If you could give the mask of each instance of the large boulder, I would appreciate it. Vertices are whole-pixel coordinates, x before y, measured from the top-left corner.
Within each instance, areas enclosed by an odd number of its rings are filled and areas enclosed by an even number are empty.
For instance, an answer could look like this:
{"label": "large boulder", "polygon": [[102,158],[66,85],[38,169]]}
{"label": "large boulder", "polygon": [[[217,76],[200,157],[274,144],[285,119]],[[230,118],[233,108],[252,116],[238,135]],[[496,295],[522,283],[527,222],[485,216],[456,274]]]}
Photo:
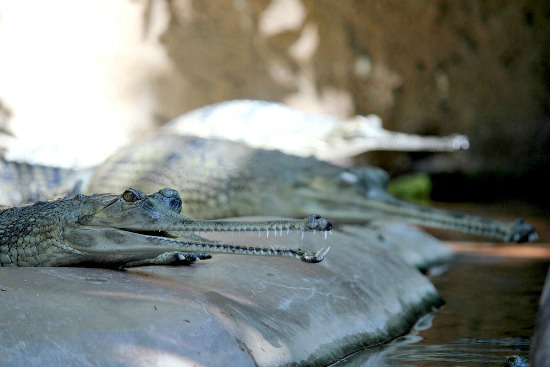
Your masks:
{"label": "large boulder", "polygon": [[[187,267],[143,267],[123,271],[89,268],[5,268],[0,275],[2,327],[0,332],[3,348],[0,354],[0,365],[7,366],[51,365],[100,365],[123,366],[184,365],[231,366],[328,365],[356,351],[379,345],[407,333],[419,318],[443,303],[433,285],[418,270],[405,263],[397,250],[384,248],[380,243],[374,244],[378,235],[362,237],[358,228],[354,235],[338,231],[324,241],[321,235],[306,234],[304,247],[317,248],[330,245],[332,249],[321,264],[307,264],[290,258],[271,258],[235,255],[215,255],[212,260],[202,261]],[[228,237],[227,241],[258,243],[258,235]],[[427,247],[429,251],[443,245],[428,241],[410,242],[413,248]],[[287,236],[294,243],[296,235]]]}

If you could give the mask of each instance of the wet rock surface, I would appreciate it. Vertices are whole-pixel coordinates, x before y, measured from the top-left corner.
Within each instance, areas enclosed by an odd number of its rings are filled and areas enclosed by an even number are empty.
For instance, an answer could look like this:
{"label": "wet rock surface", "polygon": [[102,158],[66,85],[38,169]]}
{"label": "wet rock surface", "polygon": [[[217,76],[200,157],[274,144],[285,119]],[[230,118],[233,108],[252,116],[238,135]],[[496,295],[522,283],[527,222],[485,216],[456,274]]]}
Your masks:
{"label": "wet rock surface", "polygon": [[[352,235],[342,231],[334,232],[325,242],[320,235],[306,235],[303,246],[315,248],[331,246],[331,250],[322,263],[313,265],[291,259],[222,255],[185,267],[146,267],[124,270],[85,268],[25,268],[3,269],[0,273],[0,313],[2,317],[0,364],[7,366],[36,365],[99,365],[128,366],[193,364],[215,366],[326,365],[363,348],[389,341],[409,331],[417,319],[442,303],[432,284],[417,270],[402,260],[397,250],[374,244],[378,235],[367,237],[362,228]],[[425,244],[433,250],[442,244],[432,241],[410,243],[414,248]],[[257,236],[237,237],[239,242],[257,243]],[[388,242],[392,232],[399,233],[403,228],[387,226]]]}

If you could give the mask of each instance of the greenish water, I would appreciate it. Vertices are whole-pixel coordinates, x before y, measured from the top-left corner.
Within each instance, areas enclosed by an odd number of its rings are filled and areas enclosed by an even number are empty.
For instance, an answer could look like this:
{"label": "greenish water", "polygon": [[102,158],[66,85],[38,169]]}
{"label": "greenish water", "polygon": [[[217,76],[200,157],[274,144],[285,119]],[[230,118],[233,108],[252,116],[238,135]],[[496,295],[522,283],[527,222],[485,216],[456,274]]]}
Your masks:
{"label": "greenish water", "polygon": [[548,267],[548,261],[540,259],[523,259],[473,254],[460,254],[444,273],[431,278],[447,304],[433,315],[420,322],[416,331],[394,342],[380,351],[365,351],[350,358],[337,366],[399,366],[408,367],[441,366],[502,366],[504,361],[508,356],[516,354],[528,358],[530,339],[533,333],[535,316],[538,308],[538,304]]}

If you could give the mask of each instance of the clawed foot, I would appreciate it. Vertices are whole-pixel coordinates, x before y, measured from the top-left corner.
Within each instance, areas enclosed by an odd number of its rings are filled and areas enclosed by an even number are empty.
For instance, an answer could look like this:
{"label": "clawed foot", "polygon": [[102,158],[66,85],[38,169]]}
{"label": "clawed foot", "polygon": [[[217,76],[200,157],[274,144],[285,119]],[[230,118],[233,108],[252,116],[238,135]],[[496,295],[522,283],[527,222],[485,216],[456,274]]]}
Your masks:
{"label": "clawed foot", "polygon": [[303,261],[309,263],[318,263],[322,261],[327,253],[329,252],[330,248],[329,246],[326,250],[322,248],[314,254],[299,250],[299,251],[303,252],[300,258]]}
{"label": "clawed foot", "polygon": [[199,260],[204,260],[213,258],[212,257],[212,255],[208,253],[193,253],[175,252],[174,255],[176,258],[175,265],[182,264],[190,264],[195,262]]}
{"label": "clawed foot", "polygon": [[508,242],[518,243],[533,242],[537,240],[538,236],[534,227],[521,219],[517,219],[517,220],[513,222],[513,231],[506,240]]}
{"label": "clawed foot", "polygon": [[121,266],[121,268],[127,268],[139,266],[152,265],[189,265],[199,260],[209,259],[213,256],[207,253],[191,253],[176,251],[172,252],[165,252],[154,258],[150,259],[139,260],[135,261],[129,262]]}

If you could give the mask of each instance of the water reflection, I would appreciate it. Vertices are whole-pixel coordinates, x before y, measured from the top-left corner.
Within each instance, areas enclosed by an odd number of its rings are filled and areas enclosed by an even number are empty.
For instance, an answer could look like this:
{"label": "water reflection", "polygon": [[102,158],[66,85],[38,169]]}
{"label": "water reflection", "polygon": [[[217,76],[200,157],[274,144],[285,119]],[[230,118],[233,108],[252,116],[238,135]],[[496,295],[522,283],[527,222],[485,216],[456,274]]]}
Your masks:
{"label": "water reflection", "polygon": [[410,344],[395,348],[392,352],[385,356],[384,362],[377,366],[402,366],[406,367],[431,366],[502,366],[507,356],[516,354],[527,357],[529,345],[529,338],[494,338],[490,339],[474,338],[460,338],[453,343],[437,345]]}
{"label": "water reflection", "polygon": [[423,320],[411,334],[397,340],[381,349],[364,351],[348,358],[336,366],[375,366],[379,367],[390,366],[417,367],[432,366],[446,367],[451,366],[502,366],[507,357],[515,354],[528,358],[529,344],[534,328],[534,322],[540,296],[548,267],[548,260],[537,258],[531,259],[461,253],[449,267],[448,271],[432,278],[440,293],[446,301],[446,305],[431,317]]}

